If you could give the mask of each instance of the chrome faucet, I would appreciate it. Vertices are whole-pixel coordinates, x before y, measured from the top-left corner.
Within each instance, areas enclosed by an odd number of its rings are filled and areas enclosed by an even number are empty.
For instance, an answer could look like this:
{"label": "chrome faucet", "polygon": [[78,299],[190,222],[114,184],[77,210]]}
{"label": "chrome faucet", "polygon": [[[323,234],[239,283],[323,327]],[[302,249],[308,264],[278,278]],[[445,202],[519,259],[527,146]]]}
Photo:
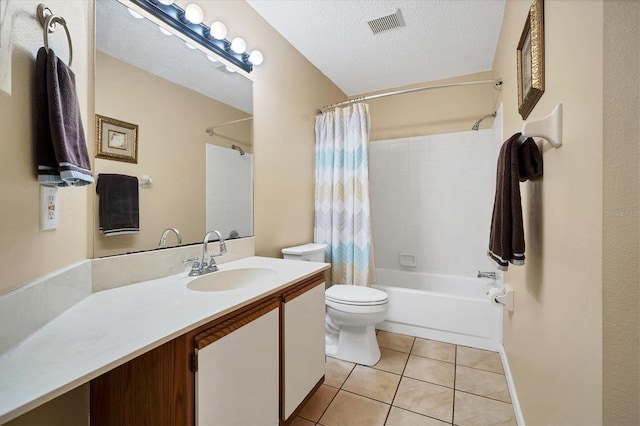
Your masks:
{"label": "chrome faucet", "polygon": [[478,271],[477,278],[482,278],[497,279],[497,277],[496,272],[488,272]]}
{"label": "chrome faucet", "polygon": [[[203,242],[202,260],[200,261],[196,258],[188,275],[191,276],[198,276],[217,271],[218,267],[215,261],[215,257],[221,256],[227,252],[226,245],[219,231],[214,230],[206,233]],[[219,243],[219,254],[211,254],[209,257],[208,250],[208,242],[213,234],[217,235]],[[207,262],[207,257],[210,260]]]}
{"label": "chrome faucet", "polygon": [[181,236],[179,230],[176,228],[168,228],[163,231],[163,232],[160,239],[158,247],[161,248],[165,247],[166,243],[166,239],[169,233],[169,232],[173,232],[176,234],[177,240],[177,245],[181,245],[182,241],[181,240]]}

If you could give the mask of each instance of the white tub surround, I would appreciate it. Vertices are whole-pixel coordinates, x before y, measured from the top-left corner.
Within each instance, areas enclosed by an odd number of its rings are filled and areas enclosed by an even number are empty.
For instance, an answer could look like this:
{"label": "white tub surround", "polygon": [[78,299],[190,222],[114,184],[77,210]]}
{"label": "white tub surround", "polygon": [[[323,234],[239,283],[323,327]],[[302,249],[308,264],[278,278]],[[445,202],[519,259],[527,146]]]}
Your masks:
{"label": "white tub surround", "polygon": [[501,285],[500,280],[470,278],[466,277],[407,272],[377,268],[378,283],[375,288],[385,291],[389,296],[389,309],[385,321],[377,325],[378,329],[478,348],[497,351],[501,348],[502,334],[502,321],[503,305],[492,301],[488,294],[489,290]]}
{"label": "white tub surround", "polygon": [[230,291],[206,292],[188,290],[187,285],[193,279],[184,272],[175,275],[93,293],[43,326],[0,357],[0,423],[5,422],[86,382],[172,339],[300,280],[311,276],[328,268],[328,264],[309,262],[294,262],[271,258],[249,257],[220,265],[220,271],[242,268],[272,268],[276,273],[263,283]]}
{"label": "white tub surround", "polygon": [[[451,275],[474,276],[478,270],[494,270],[493,264],[486,255],[495,189],[496,160],[502,140],[498,128],[494,129],[451,133],[372,142],[370,150],[371,207],[376,267],[381,268]],[[500,113],[494,122],[501,122]]]}

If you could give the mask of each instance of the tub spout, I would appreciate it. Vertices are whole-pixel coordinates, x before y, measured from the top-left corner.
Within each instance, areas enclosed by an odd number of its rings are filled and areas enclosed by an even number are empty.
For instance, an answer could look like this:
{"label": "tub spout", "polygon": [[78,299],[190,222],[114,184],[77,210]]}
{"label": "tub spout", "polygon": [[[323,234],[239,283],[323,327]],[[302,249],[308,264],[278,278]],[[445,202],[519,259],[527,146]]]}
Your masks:
{"label": "tub spout", "polygon": [[482,278],[497,279],[496,272],[492,272],[478,271],[477,278]]}

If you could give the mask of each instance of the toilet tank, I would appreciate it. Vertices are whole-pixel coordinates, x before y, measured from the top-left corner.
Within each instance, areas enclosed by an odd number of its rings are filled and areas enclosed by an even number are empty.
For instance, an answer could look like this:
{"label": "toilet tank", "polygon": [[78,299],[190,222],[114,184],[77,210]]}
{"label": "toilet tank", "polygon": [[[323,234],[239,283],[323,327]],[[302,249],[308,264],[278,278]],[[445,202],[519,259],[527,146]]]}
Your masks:
{"label": "toilet tank", "polygon": [[284,259],[286,259],[319,262],[325,262],[325,253],[327,244],[309,243],[307,244],[282,249]]}

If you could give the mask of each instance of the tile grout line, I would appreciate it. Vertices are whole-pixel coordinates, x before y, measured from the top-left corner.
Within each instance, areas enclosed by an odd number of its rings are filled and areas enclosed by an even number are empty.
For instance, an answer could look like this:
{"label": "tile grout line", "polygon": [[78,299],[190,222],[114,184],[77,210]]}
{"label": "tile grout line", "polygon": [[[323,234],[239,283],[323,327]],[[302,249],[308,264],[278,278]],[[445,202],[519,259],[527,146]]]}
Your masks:
{"label": "tile grout line", "polygon": [[320,421],[328,409],[329,407],[336,397],[337,396],[340,389],[338,389],[338,390],[331,399],[327,405],[318,418],[318,420],[314,422],[311,420],[315,425],[318,425]]}
{"label": "tile grout line", "polygon": [[403,368],[400,374],[400,379],[390,403],[390,407],[386,417],[385,418],[384,424],[385,426],[387,422],[390,414],[391,408],[395,406],[393,404],[394,402],[397,394],[401,383],[404,376],[404,373],[408,364],[411,353],[415,344],[416,338],[417,337],[413,337],[412,345],[409,349],[409,353],[407,355],[407,359],[404,364]]}
{"label": "tile grout line", "polygon": [[[336,387],[326,385],[338,390],[336,392],[320,415],[316,425],[321,425],[320,420],[326,413],[340,391],[364,398],[368,400],[386,405],[389,407],[384,420],[384,425],[388,422],[390,415],[391,408],[395,406],[394,403],[398,393],[400,384],[403,378],[408,377],[405,374],[412,352],[416,348],[417,336],[408,336],[413,338],[408,352],[403,351],[390,348],[382,348],[389,351],[405,354],[407,357],[400,374],[390,371],[380,369],[373,366],[366,366],[361,364],[355,363],[337,389]],[[389,403],[351,391],[344,389],[344,386],[359,365],[379,371],[397,376],[399,376],[399,381],[392,398]],[[454,345],[454,362],[452,363],[454,368],[453,386],[452,417],[449,424],[455,426],[455,399],[457,392],[509,405],[513,407],[513,403],[508,402],[498,399],[458,389],[457,388],[457,369],[459,361],[458,352],[460,345]],[[478,371],[504,376],[506,374],[471,366],[465,366],[460,363],[460,366]],[[402,408],[402,410],[413,413],[417,415],[441,421],[440,419],[417,412],[410,409]],[[418,357],[442,362],[452,364],[447,361],[427,356],[414,355]],[[443,385],[415,378],[411,379],[443,387],[447,387]],[[311,421],[313,420],[305,419]]]}
{"label": "tile grout line", "polygon": [[[335,399],[342,388],[342,387],[346,382],[353,371],[358,364],[353,363],[355,364],[354,365],[345,379],[340,385],[340,387],[336,388],[332,386],[328,385],[325,385],[335,389],[337,389],[337,391],[331,399],[325,408],[320,415],[317,421],[313,421],[309,419],[305,419],[311,421],[316,425],[321,424],[319,423],[322,418]],[[326,363],[326,359],[330,356],[326,355],[325,356],[325,365]]]}
{"label": "tile grout line", "polygon": [[487,399],[493,401],[499,402],[510,405],[514,405],[512,403],[508,402],[498,399],[483,395],[463,390],[459,389],[456,389],[456,392],[460,391],[459,392],[474,396],[481,398]]}
{"label": "tile grout line", "polygon": [[451,424],[453,425],[454,424],[455,414],[455,402],[457,389],[456,387],[458,359],[458,345],[455,345],[454,360],[454,376],[453,391],[452,412]]}

